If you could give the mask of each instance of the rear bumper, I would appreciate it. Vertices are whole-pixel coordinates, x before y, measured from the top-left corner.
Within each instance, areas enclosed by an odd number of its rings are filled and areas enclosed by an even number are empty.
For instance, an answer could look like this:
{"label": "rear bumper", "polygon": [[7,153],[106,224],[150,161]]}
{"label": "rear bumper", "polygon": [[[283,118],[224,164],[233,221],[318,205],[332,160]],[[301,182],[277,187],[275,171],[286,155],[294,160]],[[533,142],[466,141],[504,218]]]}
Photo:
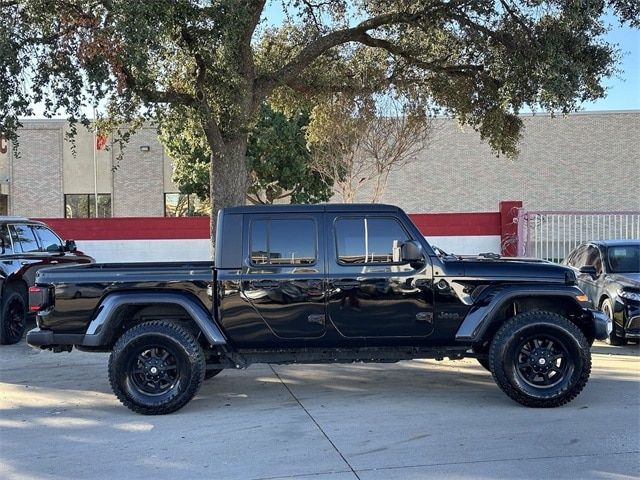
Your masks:
{"label": "rear bumper", "polygon": [[50,348],[53,349],[62,346],[80,346],[95,347],[100,346],[100,340],[97,335],[55,333],[50,330],[36,328],[28,331],[26,338],[27,343],[32,347],[42,349]]}
{"label": "rear bumper", "polygon": [[611,319],[604,313],[598,310],[589,309],[592,317],[595,338],[599,340],[603,340],[607,339],[612,331],[613,327],[612,319]]}

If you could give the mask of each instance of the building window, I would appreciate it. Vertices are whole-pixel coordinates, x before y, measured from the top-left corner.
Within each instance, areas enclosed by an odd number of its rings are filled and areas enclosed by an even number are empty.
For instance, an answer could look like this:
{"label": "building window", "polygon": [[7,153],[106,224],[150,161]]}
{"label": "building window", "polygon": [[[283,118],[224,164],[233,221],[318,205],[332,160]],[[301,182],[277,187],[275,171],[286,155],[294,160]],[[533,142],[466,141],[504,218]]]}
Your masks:
{"label": "building window", "polygon": [[165,217],[201,216],[208,215],[207,205],[198,198],[196,194],[165,193]]}
{"label": "building window", "polygon": [[[64,194],[65,208],[65,218],[96,218],[96,203],[94,194]],[[98,194],[98,213],[97,217],[112,217],[112,209],[111,194],[101,194]]]}

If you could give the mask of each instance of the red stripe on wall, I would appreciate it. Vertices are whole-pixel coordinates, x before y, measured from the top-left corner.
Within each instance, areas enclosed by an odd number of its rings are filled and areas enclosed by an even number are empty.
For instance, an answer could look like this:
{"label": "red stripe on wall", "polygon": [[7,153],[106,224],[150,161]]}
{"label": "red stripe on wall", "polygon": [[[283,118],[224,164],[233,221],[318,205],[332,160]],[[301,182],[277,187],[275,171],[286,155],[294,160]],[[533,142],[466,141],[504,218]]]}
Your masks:
{"label": "red stripe on wall", "polygon": [[107,240],[182,239],[209,239],[209,217],[116,217],[118,218],[76,219],[40,219],[49,225],[64,239],[85,240]]}
{"label": "red stripe on wall", "polygon": [[499,212],[489,212],[487,213],[448,213],[426,214],[410,214],[411,218],[423,235],[430,236],[466,236],[489,235],[500,235],[501,229],[501,218]]}
{"label": "red stripe on wall", "polygon": [[[86,240],[120,240],[209,239],[209,217],[119,217],[117,218],[80,219],[44,219],[40,220],[50,225],[63,239]],[[501,219],[499,211],[489,213],[465,213],[411,214],[410,216],[423,235],[430,236],[458,236],[501,235]]]}

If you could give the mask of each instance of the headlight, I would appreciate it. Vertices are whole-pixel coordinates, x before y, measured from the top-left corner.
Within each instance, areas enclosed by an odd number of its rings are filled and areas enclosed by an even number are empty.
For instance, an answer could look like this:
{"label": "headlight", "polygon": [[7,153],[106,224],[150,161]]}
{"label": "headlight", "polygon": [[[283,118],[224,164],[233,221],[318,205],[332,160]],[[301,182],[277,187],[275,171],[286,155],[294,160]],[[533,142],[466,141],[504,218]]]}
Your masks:
{"label": "headlight", "polygon": [[627,290],[620,290],[620,288],[617,292],[620,297],[626,299],[640,302],[640,292],[635,292]]}

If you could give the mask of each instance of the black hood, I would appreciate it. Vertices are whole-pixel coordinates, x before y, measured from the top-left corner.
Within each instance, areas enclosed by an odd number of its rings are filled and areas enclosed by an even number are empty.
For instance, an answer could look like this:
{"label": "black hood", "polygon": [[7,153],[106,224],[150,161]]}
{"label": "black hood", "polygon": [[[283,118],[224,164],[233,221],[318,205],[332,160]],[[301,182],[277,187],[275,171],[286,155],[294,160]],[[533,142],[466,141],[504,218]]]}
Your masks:
{"label": "black hood", "polygon": [[622,273],[612,274],[610,278],[624,287],[630,287],[640,289],[640,273],[635,272],[631,273]]}
{"label": "black hood", "polygon": [[565,283],[568,278],[575,278],[575,274],[571,268],[546,261],[532,258],[504,258],[494,259],[482,257],[443,257],[444,274],[476,278],[513,279],[531,280],[544,282]]}

